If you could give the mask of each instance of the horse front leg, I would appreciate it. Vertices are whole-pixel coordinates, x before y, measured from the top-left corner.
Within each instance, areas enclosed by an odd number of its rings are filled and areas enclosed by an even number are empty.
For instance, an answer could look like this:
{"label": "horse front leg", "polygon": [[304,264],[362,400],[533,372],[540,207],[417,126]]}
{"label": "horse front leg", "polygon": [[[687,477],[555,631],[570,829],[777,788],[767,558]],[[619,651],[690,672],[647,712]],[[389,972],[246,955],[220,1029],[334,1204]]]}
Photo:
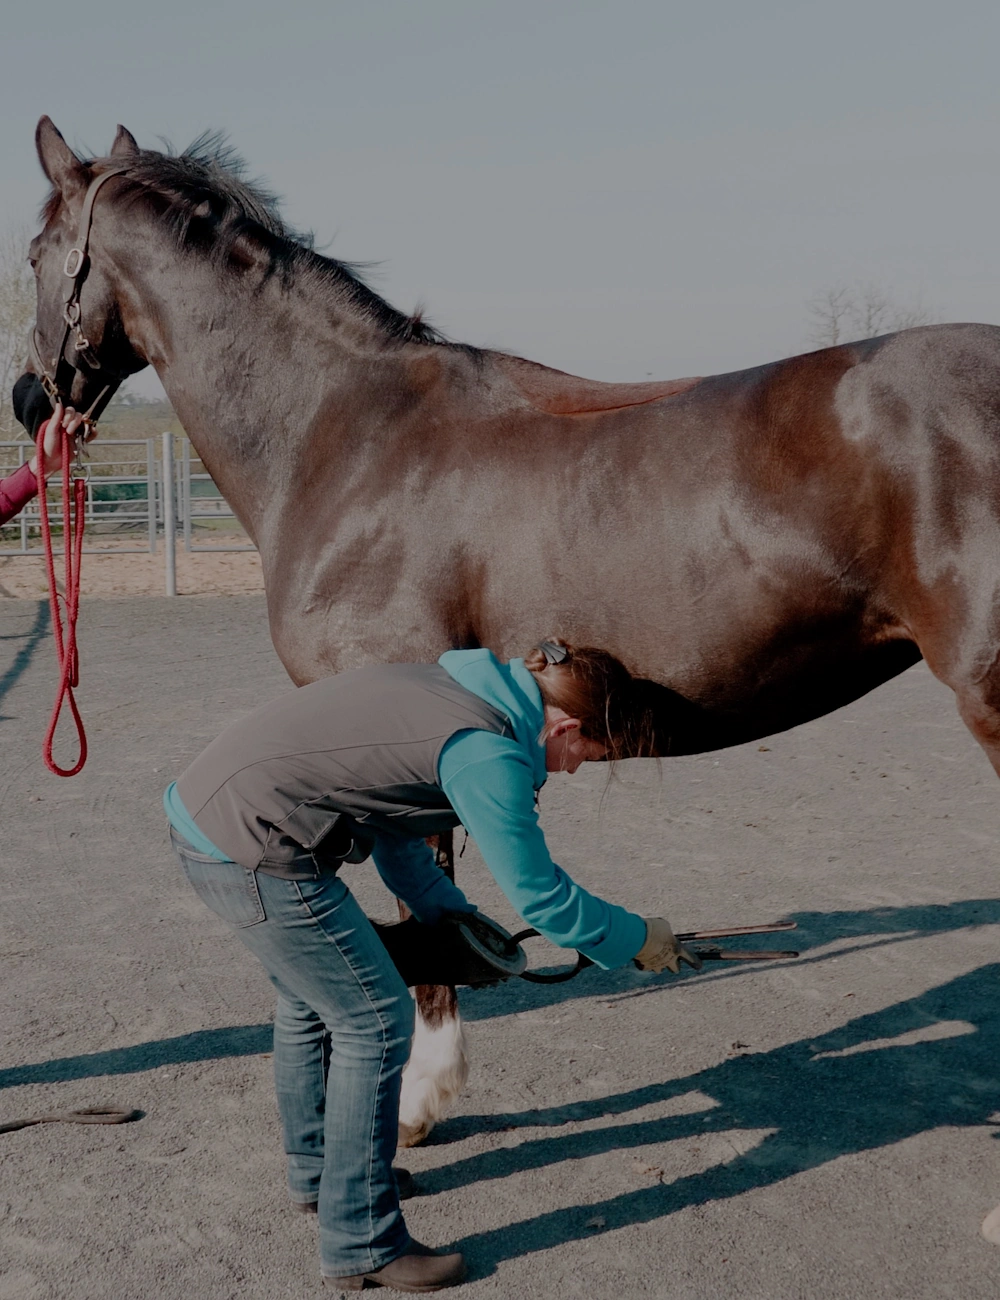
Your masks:
{"label": "horse front leg", "polygon": [[[403,1073],[399,1120],[399,1146],[411,1147],[423,1142],[435,1125],[458,1099],[467,1081],[468,1067],[465,1038],[455,987],[418,984],[413,991],[418,1013],[409,1061]],[[454,834],[449,830],[437,837],[436,852],[438,865],[454,880]],[[409,915],[408,909],[400,902],[398,906],[402,920]]]}

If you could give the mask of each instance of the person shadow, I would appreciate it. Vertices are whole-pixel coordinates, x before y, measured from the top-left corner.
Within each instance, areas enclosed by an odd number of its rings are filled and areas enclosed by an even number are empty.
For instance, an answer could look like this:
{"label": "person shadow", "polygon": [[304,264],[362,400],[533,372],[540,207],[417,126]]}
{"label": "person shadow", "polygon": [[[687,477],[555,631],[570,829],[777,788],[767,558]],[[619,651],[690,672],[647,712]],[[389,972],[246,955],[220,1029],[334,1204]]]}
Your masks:
{"label": "person shadow", "polygon": [[655,1144],[750,1129],[767,1133],[753,1148],[709,1169],[594,1202],[542,1212],[456,1242],[482,1276],[503,1261],[763,1188],[846,1155],[882,1148],[939,1127],[985,1127],[1000,1135],[1000,964],[990,964],[881,1011],[859,1017],[840,1028],[765,1052],[745,1053],[693,1074],[603,1097],[517,1113],[459,1117],[440,1126],[440,1141],[455,1127],[464,1133],[524,1127],[533,1130],[625,1116],[641,1108],[698,1093],[696,1113],[611,1123],[568,1134],[533,1136],[518,1146],[483,1152],[420,1174],[423,1194],[447,1191],[561,1163]]}

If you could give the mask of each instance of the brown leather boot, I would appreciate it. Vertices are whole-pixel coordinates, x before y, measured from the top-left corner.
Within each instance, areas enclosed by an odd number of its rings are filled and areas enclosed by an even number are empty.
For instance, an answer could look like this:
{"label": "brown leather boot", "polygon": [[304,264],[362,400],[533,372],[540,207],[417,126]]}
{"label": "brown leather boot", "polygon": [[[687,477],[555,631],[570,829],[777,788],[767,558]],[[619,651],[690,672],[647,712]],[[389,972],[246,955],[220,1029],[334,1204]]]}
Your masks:
{"label": "brown leather boot", "polygon": [[466,1276],[465,1261],[460,1253],[441,1254],[413,1240],[407,1252],[393,1260],[381,1269],[369,1273],[340,1277],[323,1277],[324,1283],[329,1286],[338,1287],[343,1291],[362,1290],[367,1283],[404,1292],[423,1293],[440,1290],[459,1284]]}

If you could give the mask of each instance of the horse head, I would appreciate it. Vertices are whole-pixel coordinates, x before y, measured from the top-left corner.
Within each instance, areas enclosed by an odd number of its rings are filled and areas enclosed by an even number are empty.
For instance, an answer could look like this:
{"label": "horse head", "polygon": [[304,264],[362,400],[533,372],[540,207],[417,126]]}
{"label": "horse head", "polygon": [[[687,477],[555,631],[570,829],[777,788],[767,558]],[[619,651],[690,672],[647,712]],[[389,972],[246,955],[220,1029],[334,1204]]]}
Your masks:
{"label": "horse head", "polygon": [[74,405],[93,423],[125,378],[147,365],[130,344],[123,327],[109,259],[101,257],[102,239],[94,224],[94,204],[105,183],[128,173],[130,162],[139,158],[139,149],[132,135],[120,125],[109,156],[94,165],[77,157],[50,119],[43,115],[36,130],[36,146],[42,169],[53,187],[42,212],[43,227],[30,246],[29,259],[35,274],[37,295],[36,318],[31,341],[31,368],[42,382],[50,398]]}

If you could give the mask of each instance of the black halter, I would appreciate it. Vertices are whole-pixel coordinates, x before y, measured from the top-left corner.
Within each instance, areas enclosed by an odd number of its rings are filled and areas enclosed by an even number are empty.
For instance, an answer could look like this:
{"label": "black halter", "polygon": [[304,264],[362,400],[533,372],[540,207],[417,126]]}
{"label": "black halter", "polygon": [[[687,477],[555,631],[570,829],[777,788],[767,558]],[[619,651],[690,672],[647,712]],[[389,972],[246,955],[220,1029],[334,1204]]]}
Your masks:
{"label": "black halter", "polygon": [[[32,331],[30,345],[30,358],[38,378],[53,403],[69,403],[74,375],[84,368],[106,378],[106,383],[83,416],[85,422],[91,426],[95,423],[127,375],[110,369],[102,364],[83,331],[80,298],[82,286],[89,268],[89,244],[95,200],[100,189],[106,181],[127,171],[124,166],[108,169],[93,179],[87,191],[81,212],[77,244],[67,252],[63,270],[71,283],[64,300],[63,317],[65,327],[59,347],[48,365],[42,359],[38,343],[37,324]],[[65,356],[66,345],[72,334],[76,362],[70,363]]]}

